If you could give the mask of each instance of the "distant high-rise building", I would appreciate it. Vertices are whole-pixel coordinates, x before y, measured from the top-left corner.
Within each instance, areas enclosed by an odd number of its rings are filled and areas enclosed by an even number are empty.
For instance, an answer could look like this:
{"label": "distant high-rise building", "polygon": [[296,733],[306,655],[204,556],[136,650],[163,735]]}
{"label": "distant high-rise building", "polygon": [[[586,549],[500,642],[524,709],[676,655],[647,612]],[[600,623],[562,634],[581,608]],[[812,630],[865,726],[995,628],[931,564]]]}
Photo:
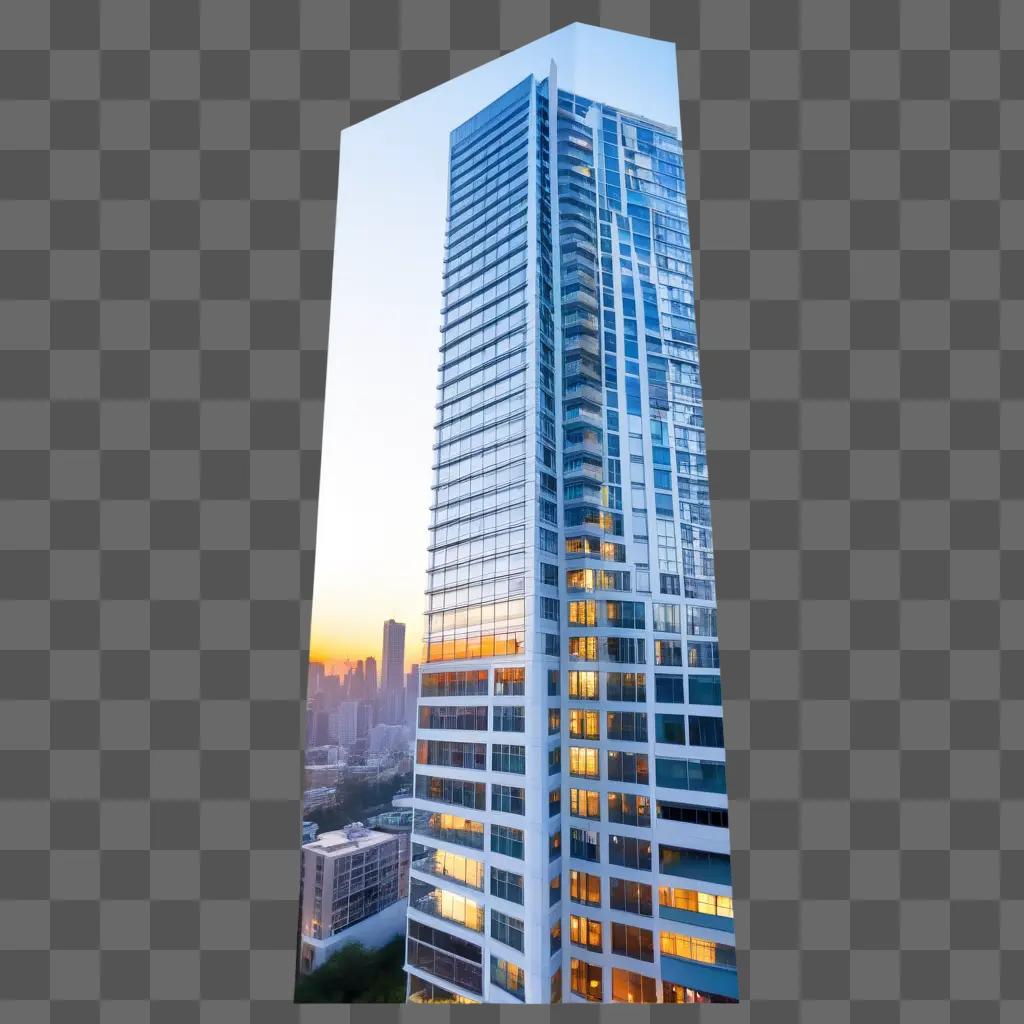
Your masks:
{"label": "distant high-rise building", "polygon": [[375,695],[378,685],[377,660],[372,656],[365,659],[365,678],[366,696],[371,697]]}
{"label": "distant high-rise building", "polygon": [[419,665],[414,663],[406,677],[404,719],[403,721],[411,727],[415,729],[416,711],[419,694]]}
{"label": "distant high-rise building", "polygon": [[451,133],[444,302],[426,617],[414,784],[414,841],[406,961],[410,1000],[425,1002],[731,1002],[738,996],[715,595],[703,415],[681,143],[676,129],[557,88],[554,63],[546,80],[530,76]]}
{"label": "distant high-rise building", "polygon": [[390,619],[383,624],[382,656],[381,663],[381,690],[400,690],[404,683],[405,643],[406,624]]}
{"label": "distant high-rise building", "polygon": [[365,739],[368,735],[370,730],[375,723],[374,707],[373,703],[366,701],[358,702],[357,709],[356,739]]}
{"label": "distant high-rise building", "polygon": [[307,689],[307,697],[311,697],[319,693],[322,686],[325,675],[325,666],[321,663],[311,661],[308,666]]}
{"label": "distant high-rise building", "polygon": [[350,745],[355,742],[358,736],[357,724],[359,703],[349,700],[342,703],[338,709],[338,742],[343,745]]}

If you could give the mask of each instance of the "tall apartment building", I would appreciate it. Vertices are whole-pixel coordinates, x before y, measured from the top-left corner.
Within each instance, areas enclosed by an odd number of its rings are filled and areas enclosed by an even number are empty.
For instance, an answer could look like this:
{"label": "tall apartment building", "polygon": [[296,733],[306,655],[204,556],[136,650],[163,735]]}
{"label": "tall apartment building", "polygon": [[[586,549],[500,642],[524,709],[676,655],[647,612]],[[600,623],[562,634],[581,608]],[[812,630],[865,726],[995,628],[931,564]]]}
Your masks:
{"label": "tall apartment building", "polygon": [[359,941],[372,948],[383,944],[403,932],[409,880],[410,847],[408,832],[371,830],[356,822],[342,830],[323,833],[304,843],[302,850],[300,885],[300,945],[299,968],[303,974],[316,969],[348,941]]}
{"label": "tall apartment building", "polygon": [[401,689],[404,684],[405,676],[404,661],[406,625],[389,618],[383,626],[381,672],[381,688],[385,690]]}
{"label": "tall apartment building", "polygon": [[527,78],[451,133],[440,377],[423,663],[420,670],[407,956],[410,1000],[504,1003],[734,1001],[737,987],[712,546],[682,146],[674,129],[558,89],[554,63],[547,79]]}

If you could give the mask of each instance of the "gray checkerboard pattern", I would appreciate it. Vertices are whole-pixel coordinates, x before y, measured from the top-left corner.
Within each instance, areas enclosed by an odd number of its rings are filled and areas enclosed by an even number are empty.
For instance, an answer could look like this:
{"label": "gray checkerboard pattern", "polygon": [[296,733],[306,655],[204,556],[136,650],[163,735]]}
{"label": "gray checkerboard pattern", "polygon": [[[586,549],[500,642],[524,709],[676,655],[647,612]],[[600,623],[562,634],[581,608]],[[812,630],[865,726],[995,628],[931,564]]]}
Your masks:
{"label": "gray checkerboard pattern", "polygon": [[298,1009],[291,1004],[296,909],[301,678],[309,618],[339,129],[576,19],[677,41],[697,268],[718,567],[742,993],[753,997],[740,1007],[693,1008],[692,1020],[1004,1023],[1024,1019],[1024,702],[1024,250],[1024,6],[1016,0],[576,0],[3,0],[0,12],[0,488],[0,1017],[9,1022],[270,1022],[448,1017],[448,1009]]}

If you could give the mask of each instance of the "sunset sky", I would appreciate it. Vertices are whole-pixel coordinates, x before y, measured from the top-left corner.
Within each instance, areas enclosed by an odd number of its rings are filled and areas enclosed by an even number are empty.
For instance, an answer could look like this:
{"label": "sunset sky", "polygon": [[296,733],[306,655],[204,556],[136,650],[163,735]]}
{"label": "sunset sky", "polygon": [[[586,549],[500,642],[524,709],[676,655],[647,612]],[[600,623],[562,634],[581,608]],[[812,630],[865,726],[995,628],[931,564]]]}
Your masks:
{"label": "sunset sky", "polygon": [[345,670],[344,662],[373,655],[380,663],[383,622],[390,617],[406,623],[406,667],[421,660],[432,450],[435,417],[449,132],[531,72],[546,78],[551,58],[558,64],[559,86],[679,128],[675,49],[671,43],[573,25],[342,132],[310,647],[311,660],[327,662],[329,671]]}

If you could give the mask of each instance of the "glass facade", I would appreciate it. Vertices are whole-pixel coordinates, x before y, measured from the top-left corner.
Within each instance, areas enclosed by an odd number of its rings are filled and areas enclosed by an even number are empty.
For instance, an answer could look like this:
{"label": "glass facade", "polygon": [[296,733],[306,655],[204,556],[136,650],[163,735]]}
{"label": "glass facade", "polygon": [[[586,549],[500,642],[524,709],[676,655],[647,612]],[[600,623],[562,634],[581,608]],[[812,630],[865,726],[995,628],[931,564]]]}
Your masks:
{"label": "glass facade", "polygon": [[[547,79],[527,78],[451,133],[434,475],[416,764],[413,883],[409,914],[410,998],[425,1001],[544,1002],[728,1001],[737,998],[713,556],[682,145],[675,130],[558,88],[554,64]],[[550,898],[530,899],[538,884]]]}

